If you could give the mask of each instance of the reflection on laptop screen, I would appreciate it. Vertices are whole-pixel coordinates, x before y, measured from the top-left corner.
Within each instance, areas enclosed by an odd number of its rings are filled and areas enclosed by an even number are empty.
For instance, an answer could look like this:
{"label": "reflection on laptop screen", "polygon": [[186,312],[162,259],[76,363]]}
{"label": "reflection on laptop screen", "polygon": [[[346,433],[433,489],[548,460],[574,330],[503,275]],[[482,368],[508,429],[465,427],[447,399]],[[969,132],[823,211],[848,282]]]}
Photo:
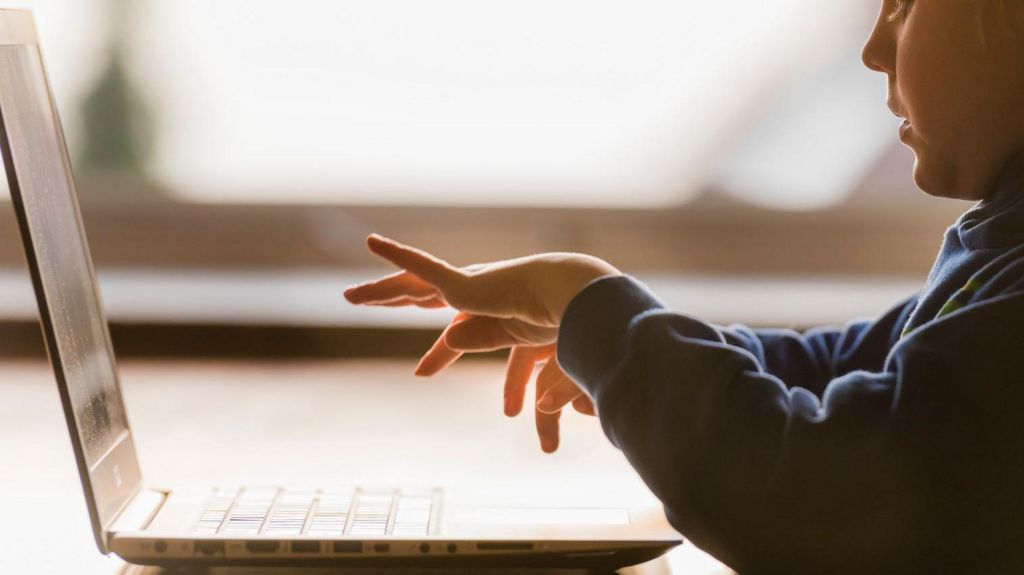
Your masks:
{"label": "reflection on laptop screen", "polygon": [[49,94],[38,50],[34,45],[0,45],[0,100],[29,228],[55,340],[87,463],[90,470],[129,432],[109,344],[109,336],[93,279],[91,265],[65,160],[61,133],[50,104]]}

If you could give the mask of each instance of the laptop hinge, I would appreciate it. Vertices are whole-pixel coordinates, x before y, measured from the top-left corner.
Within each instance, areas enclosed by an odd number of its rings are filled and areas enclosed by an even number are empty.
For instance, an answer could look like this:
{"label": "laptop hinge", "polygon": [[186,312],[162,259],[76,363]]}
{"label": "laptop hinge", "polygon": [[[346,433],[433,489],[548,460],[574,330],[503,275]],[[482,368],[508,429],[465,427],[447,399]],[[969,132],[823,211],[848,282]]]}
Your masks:
{"label": "laptop hinge", "polygon": [[146,528],[154,518],[166,500],[168,493],[152,489],[144,488],[138,492],[121,512],[104,535],[109,538],[110,534],[121,532],[140,531]]}

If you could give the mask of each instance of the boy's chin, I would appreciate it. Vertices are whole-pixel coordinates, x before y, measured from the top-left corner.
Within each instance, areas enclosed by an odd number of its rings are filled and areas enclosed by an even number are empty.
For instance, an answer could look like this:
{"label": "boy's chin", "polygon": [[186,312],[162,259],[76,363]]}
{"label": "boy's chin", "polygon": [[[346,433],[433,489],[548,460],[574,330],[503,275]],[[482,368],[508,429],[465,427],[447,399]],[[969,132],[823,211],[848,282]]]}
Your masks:
{"label": "boy's chin", "polygon": [[952,161],[938,161],[920,153],[915,150],[915,159],[913,175],[916,186],[922,191],[931,196],[969,201],[980,201],[984,196],[983,192],[965,184],[960,172]]}
{"label": "boy's chin", "polygon": [[933,175],[926,164],[919,157],[915,159],[913,171],[913,179],[918,189],[927,194],[938,197],[949,197],[941,192],[941,188],[936,187]]}
{"label": "boy's chin", "polygon": [[929,164],[926,158],[922,158],[920,153],[915,150],[915,160],[913,170],[913,178],[918,189],[927,194],[938,197],[949,197],[947,193],[943,193],[943,188],[937,185],[935,171]]}

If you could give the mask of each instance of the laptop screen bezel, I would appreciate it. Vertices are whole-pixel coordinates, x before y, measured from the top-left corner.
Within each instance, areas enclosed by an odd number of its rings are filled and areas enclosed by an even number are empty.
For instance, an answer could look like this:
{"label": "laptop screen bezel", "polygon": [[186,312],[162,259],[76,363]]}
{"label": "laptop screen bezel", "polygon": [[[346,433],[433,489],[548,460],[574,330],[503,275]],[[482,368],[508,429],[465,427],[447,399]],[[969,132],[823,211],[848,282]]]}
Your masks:
{"label": "laptop screen bezel", "polygon": [[[103,553],[110,553],[106,533],[120,513],[142,488],[142,479],[129,423],[125,422],[127,432],[90,471],[83,444],[75,418],[75,414],[48,304],[48,299],[35,249],[7,126],[6,111],[0,101],[0,144],[11,197],[24,246],[27,261],[39,309],[40,321],[48,355],[55,375],[97,545]],[[0,46],[28,46],[38,51],[40,72],[46,85],[48,99],[70,192],[76,221],[81,235],[90,279],[93,285],[97,308],[103,321],[106,350],[114,367],[115,388],[120,395],[121,388],[114,354],[82,220],[69,157],[52,90],[45,68],[32,15],[28,10],[0,9]]]}

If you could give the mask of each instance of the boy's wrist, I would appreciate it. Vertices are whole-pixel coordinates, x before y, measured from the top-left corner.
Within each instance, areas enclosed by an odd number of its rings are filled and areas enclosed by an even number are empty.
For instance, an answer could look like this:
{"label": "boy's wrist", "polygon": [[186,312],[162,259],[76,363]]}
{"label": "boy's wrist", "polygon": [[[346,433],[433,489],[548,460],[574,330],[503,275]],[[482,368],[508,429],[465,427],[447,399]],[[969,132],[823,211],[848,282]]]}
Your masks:
{"label": "boy's wrist", "polygon": [[620,353],[629,326],[638,316],[667,307],[646,286],[632,277],[620,274],[614,277],[602,277],[594,280],[580,291],[567,308],[560,324],[557,341],[557,360],[564,372],[594,397],[595,387],[605,374],[609,372]]}
{"label": "boy's wrist", "polygon": [[570,273],[566,274],[564,287],[560,290],[560,294],[555,303],[552,315],[556,325],[560,325],[566,310],[573,299],[588,286],[600,279],[608,277],[616,277],[624,275],[620,271],[606,262],[597,258],[585,255],[579,262],[574,262],[574,266]]}

